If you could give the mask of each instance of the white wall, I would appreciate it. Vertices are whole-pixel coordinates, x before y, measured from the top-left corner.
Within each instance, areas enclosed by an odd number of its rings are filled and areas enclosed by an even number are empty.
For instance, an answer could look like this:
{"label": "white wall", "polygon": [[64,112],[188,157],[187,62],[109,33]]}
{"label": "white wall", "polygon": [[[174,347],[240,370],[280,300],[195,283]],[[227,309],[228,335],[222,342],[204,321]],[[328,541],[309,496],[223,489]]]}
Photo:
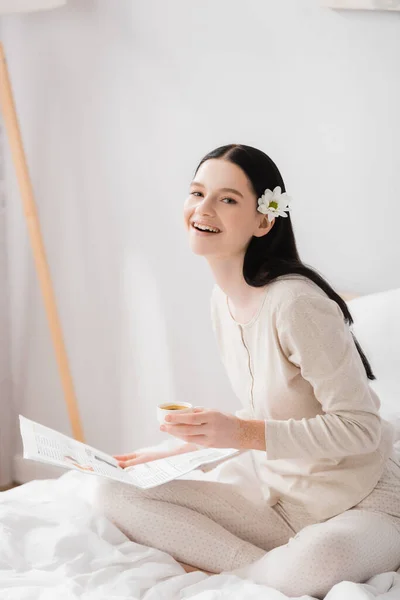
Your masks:
{"label": "white wall", "polygon": [[[3,18],[2,29],[25,144],[87,440],[109,452],[127,451],[162,438],[155,421],[155,403],[173,398],[233,411],[238,406],[220,363],[209,320],[209,298],[212,280],[205,260],[190,253],[182,224],[182,208],[190,178],[201,155],[221,144],[239,142],[261,147],[277,162],[294,202],[293,218],[302,259],[318,268],[337,289],[365,293],[399,286],[400,158],[400,82],[397,74],[400,43],[398,15],[392,13],[334,12],[310,0],[219,0],[148,0],[144,2],[100,0],[70,0],[66,7],[49,12]],[[9,193],[8,246],[10,259],[14,395],[21,413],[58,429],[70,433],[54,357],[32,260],[12,166],[8,160]]]}

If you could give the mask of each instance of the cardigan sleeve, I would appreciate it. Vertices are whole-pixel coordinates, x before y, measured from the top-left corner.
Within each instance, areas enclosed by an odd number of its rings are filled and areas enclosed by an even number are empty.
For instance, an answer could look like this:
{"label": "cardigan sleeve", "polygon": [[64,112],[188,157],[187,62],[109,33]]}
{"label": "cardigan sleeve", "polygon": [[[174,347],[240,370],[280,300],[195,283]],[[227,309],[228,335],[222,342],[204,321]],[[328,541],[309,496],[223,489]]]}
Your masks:
{"label": "cardigan sleeve", "polygon": [[235,416],[241,419],[246,420],[250,420],[254,419],[254,416],[245,408],[241,408],[243,409],[240,409],[235,412]]}
{"label": "cardigan sleeve", "polygon": [[322,407],[322,414],[311,418],[265,421],[266,449],[268,459],[325,458],[339,458],[373,452],[378,447],[381,436],[380,401],[369,385],[367,375],[350,330],[337,303],[327,296],[300,294],[278,309],[276,319],[277,335],[283,352],[289,361],[299,367],[301,376],[311,384],[316,398]]}

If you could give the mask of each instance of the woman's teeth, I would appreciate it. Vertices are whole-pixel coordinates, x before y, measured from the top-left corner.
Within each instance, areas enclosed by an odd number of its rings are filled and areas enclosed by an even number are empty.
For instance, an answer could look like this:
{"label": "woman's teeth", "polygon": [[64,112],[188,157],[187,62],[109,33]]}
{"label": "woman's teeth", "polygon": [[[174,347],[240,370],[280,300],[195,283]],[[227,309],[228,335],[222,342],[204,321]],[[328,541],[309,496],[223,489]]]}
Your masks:
{"label": "woman's teeth", "polygon": [[198,225],[195,223],[192,224],[195,229],[196,229],[207,232],[217,233],[221,232],[217,229],[216,229],[201,225]]}

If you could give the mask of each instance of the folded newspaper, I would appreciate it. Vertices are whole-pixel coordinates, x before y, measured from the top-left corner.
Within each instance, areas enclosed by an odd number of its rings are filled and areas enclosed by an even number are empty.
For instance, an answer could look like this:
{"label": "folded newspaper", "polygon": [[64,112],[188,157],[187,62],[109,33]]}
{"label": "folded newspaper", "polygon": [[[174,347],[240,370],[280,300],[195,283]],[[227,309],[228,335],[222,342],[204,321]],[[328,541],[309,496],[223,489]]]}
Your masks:
{"label": "folded newspaper", "polygon": [[118,465],[118,461],[111,456],[92,447],[75,440],[50,428],[44,426],[19,415],[21,436],[23,444],[23,457],[29,459],[83,472],[127,483],[142,489],[151,488],[173,480],[194,470],[213,463],[219,463],[240,453],[237,449],[226,449],[206,448],[166,458],[159,459],[123,469]]}

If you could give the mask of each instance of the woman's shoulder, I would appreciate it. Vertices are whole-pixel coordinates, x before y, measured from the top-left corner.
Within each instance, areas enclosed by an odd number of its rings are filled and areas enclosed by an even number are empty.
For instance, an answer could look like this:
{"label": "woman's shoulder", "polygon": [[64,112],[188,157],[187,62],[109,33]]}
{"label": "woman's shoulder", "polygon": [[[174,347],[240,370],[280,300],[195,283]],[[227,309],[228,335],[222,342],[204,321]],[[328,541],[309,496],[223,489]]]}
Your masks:
{"label": "woman's shoulder", "polygon": [[269,291],[269,308],[272,314],[283,318],[311,320],[320,319],[324,319],[329,316],[336,320],[339,318],[343,321],[343,315],[341,309],[335,300],[331,299],[322,288],[310,279],[304,276],[295,274],[297,275],[285,275],[270,283],[271,287]]}
{"label": "woman's shoulder", "polygon": [[322,297],[327,298],[327,296],[323,290],[314,282],[306,276],[295,274],[288,274],[280,276],[269,284],[268,294],[271,300],[274,300],[279,303],[290,302],[301,297]]}
{"label": "woman's shoulder", "polygon": [[[274,303],[281,305],[301,297],[307,296],[311,298],[319,297],[328,298],[324,291],[319,286],[306,276],[295,274],[286,274],[278,277],[266,285],[265,288],[271,304]],[[221,288],[215,283],[213,286],[210,299],[212,304],[225,303],[227,298]]]}

